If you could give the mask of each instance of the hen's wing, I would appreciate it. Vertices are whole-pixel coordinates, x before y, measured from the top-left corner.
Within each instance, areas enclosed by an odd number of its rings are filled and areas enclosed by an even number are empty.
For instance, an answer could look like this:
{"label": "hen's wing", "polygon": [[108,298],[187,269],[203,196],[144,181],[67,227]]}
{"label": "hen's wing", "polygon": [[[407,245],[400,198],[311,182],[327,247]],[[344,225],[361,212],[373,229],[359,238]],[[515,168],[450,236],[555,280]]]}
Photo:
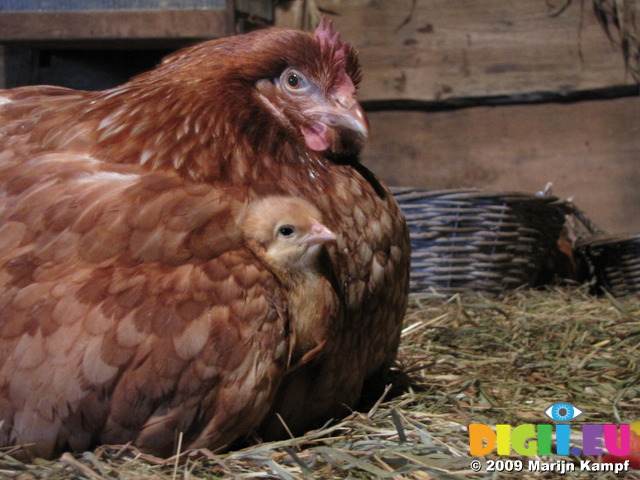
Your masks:
{"label": "hen's wing", "polygon": [[219,447],[248,432],[266,413],[288,355],[288,336],[283,303],[273,277],[242,245],[234,222],[235,212],[243,203],[242,193],[186,182],[167,173],[146,173],[131,165],[107,165],[85,155],[48,154],[32,158],[5,156],[0,163],[0,395],[0,444],[36,443],[30,452],[50,457],[64,448],[83,449],[100,442],[124,442],[134,439],[134,443],[157,454],[171,455],[177,432],[184,433],[184,446]]}
{"label": "hen's wing", "polygon": [[72,147],[68,151],[76,153],[88,153],[93,135],[87,125],[74,120],[78,113],[84,109],[92,93],[51,86],[30,86],[0,91],[0,161],[23,160],[43,152],[59,150],[67,146]]}

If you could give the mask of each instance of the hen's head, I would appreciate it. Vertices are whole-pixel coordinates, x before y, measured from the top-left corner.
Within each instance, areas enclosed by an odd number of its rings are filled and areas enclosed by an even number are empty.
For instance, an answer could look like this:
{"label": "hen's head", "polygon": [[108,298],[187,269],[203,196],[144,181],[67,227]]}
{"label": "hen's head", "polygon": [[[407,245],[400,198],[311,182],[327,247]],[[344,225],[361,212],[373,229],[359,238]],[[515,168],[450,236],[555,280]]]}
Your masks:
{"label": "hen's head", "polygon": [[[205,42],[167,57],[154,75],[159,79],[169,79],[196,94],[183,92],[180,97],[193,99],[194,106],[188,111],[190,115],[205,117],[208,124],[239,126],[240,133],[246,135],[253,145],[261,144],[275,152],[293,141],[313,151],[342,155],[358,154],[368,133],[368,121],[356,97],[356,90],[361,78],[360,67],[356,52],[349,44],[342,42],[329,23],[323,21],[314,33],[273,28],[259,30],[246,34]],[[218,137],[234,135],[231,131],[223,131]],[[203,102],[204,107],[195,104],[196,100]],[[143,78],[146,86],[153,83]]]}
{"label": "hen's head", "polygon": [[329,151],[333,153],[357,153],[368,134],[368,121],[356,97],[356,90],[361,78],[359,63],[354,49],[349,45],[340,41],[339,34],[332,32],[331,24],[323,20],[312,37],[301,38],[292,45],[291,55],[273,77],[261,79],[256,83],[257,97],[283,125],[298,130],[309,149],[316,151]]}
{"label": "hen's head", "polygon": [[240,222],[240,227],[248,245],[269,265],[283,275],[293,276],[308,269],[314,269],[323,244],[337,240],[335,234],[321,223],[321,215],[318,209],[305,200],[297,197],[275,196],[269,196],[254,201],[249,205]]}

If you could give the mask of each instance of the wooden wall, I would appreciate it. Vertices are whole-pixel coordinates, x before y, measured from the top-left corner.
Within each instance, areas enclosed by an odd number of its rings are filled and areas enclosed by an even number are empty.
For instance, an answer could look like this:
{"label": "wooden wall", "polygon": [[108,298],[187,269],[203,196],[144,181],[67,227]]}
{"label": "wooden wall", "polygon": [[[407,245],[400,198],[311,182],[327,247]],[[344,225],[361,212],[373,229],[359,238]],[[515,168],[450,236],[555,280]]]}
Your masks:
{"label": "wooden wall", "polygon": [[[612,45],[595,19],[590,0],[397,0],[295,0],[280,2],[275,22],[289,27],[294,21],[305,27],[317,21],[316,5],[331,19],[343,36],[359,49],[365,77],[359,94],[368,112],[373,131],[362,161],[393,185],[408,185],[427,188],[479,187],[494,190],[539,191],[550,180],[557,196],[570,197],[601,227],[612,232],[640,232],[640,99],[637,86],[625,69],[620,51]],[[0,46],[0,83],[6,78]]]}
{"label": "wooden wall", "polygon": [[5,88],[5,76],[6,78],[5,70],[4,49],[4,47],[0,45],[0,88]]}
{"label": "wooden wall", "polygon": [[554,183],[553,194],[572,198],[601,227],[610,232],[640,232],[640,99],[634,79],[626,72],[621,54],[610,42],[594,16],[590,0],[571,2],[567,9],[556,15],[566,0],[403,0],[396,2],[353,0],[320,0],[315,2],[330,15],[341,35],[359,48],[365,76],[359,96],[369,111],[372,133],[362,160],[390,184],[432,188],[479,187],[497,191],[515,190],[533,193],[542,189],[549,180]]}

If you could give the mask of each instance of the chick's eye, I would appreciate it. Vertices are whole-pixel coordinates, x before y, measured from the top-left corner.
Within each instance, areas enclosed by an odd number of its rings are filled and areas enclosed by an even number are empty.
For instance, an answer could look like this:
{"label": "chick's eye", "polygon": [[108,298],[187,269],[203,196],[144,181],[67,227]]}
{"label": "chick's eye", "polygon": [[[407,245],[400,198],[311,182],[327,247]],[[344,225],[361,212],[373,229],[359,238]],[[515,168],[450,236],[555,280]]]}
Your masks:
{"label": "chick's eye", "polygon": [[278,230],[278,234],[284,237],[288,237],[292,236],[295,232],[295,228],[293,226],[287,225],[283,225],[285,226],[281,226]]}

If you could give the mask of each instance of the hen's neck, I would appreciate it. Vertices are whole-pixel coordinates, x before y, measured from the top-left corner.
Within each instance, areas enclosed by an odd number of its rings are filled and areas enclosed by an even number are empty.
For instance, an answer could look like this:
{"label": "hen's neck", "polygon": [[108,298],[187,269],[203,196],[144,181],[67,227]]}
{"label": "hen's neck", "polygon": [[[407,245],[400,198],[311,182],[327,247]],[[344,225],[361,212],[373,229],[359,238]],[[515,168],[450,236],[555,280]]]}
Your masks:
{"label": "hen's neck", "polygon": [[315,152],[309,151],[294,130],[284,127],[275,119],[253,98],[251,88],[228,91],[223,95],[210,95],[207,100],[199,90],[187,86],[163,85],[142,89],[130,84],[97,94],[85,113],[85,118],[92,118],[96,139],[93,154],[104,160],[120,163],[137,163],[152,170],[174,170],[184,177],[194,180],[239,185],[270,183],[278,183],[281,179],[281,167],[289,165],[306,177],[319,174],[325,164],[324,158]]}

